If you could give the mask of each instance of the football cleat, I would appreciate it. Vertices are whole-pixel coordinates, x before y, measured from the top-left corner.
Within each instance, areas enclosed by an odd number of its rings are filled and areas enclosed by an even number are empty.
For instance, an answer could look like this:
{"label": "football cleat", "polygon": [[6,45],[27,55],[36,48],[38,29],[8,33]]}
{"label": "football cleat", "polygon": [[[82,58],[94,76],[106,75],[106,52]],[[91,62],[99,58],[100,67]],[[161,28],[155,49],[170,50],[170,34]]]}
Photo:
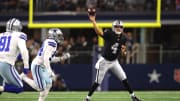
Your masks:
{"label": "football cleat", "polygon": [[142,101],[135,96],[132,96],[131,99],[132,97],[132,101]]}
{"label": "football cleat", "polygon": [[90,99],[86,98],[82,101],[90,101]]}

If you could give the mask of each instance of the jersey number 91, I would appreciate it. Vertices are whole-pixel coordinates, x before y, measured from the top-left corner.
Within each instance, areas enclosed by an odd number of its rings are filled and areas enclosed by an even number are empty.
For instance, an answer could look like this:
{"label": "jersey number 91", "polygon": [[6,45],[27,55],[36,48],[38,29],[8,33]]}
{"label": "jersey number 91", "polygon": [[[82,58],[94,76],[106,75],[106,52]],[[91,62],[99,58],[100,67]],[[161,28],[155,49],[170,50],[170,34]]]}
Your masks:
{"label": "jersey number 91", "polygon": [[9,47],[10,46],[11,36],[4,36],[0,37],[0,52],[8,52],[10,50]]}

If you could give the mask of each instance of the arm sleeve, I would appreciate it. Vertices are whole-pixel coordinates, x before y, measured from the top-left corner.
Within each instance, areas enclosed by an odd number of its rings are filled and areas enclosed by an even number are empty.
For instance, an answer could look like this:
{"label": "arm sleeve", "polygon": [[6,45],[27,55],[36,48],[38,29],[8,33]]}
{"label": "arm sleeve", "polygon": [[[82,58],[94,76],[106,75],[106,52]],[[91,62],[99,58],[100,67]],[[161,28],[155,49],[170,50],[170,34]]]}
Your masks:
{"label": "arm sleeve", "polygon": [[18,44],[18,46],[22,57],[24,66],[25,68],[29,68],[29,56],[28,51],[26,45],[27,36],[23,34],[19,37]]}
{"label": "arm sleeve", "polygon": [[70,53],[66,52],[68,53],[63,53],[63,55],[59,57],[55,57],[51,58],[51,62],[54,63],[60,62],[60,61],[69,59],[70,57]]}
{"label": "arm sleeve", "polygon": [[55,63],[60,62],[61,58],[62,57],[52,57],[51,59],[51,63]]}
{"label": "arm sleeve", "polygon": [[55,48],[51,46],[47,45],[45,48],[44,53],[44,64],[50,74],[52,71],[50,64],[50,59],[52,55],[55,50]]}

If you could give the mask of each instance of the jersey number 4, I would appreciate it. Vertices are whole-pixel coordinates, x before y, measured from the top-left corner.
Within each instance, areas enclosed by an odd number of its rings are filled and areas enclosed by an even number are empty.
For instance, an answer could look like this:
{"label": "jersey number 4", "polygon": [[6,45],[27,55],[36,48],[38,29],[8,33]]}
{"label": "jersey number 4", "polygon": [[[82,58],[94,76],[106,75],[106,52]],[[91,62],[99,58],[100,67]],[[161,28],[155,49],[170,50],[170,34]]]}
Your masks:
{"label": "jersey number 4", "polygon": [[11,36],[4,36],[0,37],[0,52],[8,52],[9,50],[10,43],[11,39]]}
{"label": "jersey number 4", "polygon": [[119,43],[116,43],[111,46],[112,52],[114,54],[116,54],[118,49]]}

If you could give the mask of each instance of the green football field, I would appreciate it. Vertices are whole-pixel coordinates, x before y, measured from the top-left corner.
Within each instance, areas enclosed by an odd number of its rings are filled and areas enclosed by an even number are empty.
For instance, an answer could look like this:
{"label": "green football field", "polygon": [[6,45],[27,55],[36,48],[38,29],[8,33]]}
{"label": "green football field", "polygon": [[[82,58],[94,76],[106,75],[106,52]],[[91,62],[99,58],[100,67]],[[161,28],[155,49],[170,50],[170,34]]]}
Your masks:
{"label": "green football field", "polygon": [[[142,101],[180,101],[180,91],[135,91],[136,95],[142,99]],[[46,100],[47,101],[83,101],[83,98],[86,96],[87,92],[71,92],[67,91],[69,92],[50,92]],[[95,94],[93,96],[91,101],[131,101],[131,100],[128,93],[124,91],[120,91],[118,92],[95,92]],[[39,92],[23,92],[25,93],[18,94],[2,93],[4,94],[0,95],[0,101],[37,101]]]}

